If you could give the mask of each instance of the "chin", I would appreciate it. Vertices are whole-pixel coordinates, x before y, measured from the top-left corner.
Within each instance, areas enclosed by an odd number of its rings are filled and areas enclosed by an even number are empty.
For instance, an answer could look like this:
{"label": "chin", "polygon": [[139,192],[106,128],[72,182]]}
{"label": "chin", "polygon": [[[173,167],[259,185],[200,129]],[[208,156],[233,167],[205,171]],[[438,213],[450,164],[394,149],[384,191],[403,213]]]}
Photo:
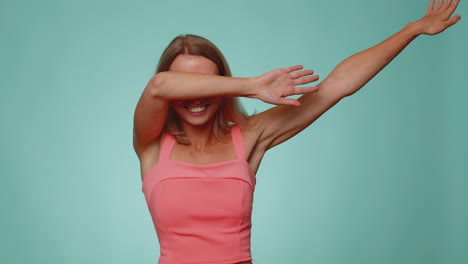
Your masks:
{"label": "chin", "polygon": [[212,121],[215,121],[211,119],[197,120],[191,120],[183,119],[184,122],[189,124],[193,126],[204,126],[208,124]]}

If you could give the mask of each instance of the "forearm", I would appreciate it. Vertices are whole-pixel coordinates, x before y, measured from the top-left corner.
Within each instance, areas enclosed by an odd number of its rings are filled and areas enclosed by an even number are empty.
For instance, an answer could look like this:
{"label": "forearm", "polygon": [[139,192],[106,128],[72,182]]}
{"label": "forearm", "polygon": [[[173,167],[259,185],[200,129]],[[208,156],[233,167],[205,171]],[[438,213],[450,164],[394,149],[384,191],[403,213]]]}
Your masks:
{"label": "forearm", "polygon": [[156,74],[151,81],[151,87],[153,95],[169,100],[187,100],[206,97],[226,97],[243,96],[248,97],[254,94],[255,86],[254,78],[244,78],[230,77],[215,75],[184,72],[174,72],[169,71]]}
{"label": "forearm", "polygon": [[387,65],[412,41],[420,34],[417,26],[413,23],[409,23],[402,29],[382,42],[368,49],[353,55],[340,63],[335,68],[330,74],[331,79],[336,87],[344,90],[344,93],[348,96],[353,94],[361,88]]}

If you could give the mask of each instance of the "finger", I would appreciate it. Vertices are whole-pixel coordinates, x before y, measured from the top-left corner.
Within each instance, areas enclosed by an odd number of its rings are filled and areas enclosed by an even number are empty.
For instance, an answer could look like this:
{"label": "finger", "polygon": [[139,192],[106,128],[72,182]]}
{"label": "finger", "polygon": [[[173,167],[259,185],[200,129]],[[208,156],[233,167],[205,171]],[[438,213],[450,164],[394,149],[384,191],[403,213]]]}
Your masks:
{"label": "finger", "polygon": [[454,0],[445,0],[443,7],[442,5],[442,10],[446,10],[450,8],[450,7],[453,3],[454,2],[456,1]]}
{"label": "finger", "polygon": [[280,97],[279,104],[287,105],[298,106],[302,105],[300,103],[297,99],[290,98],[286,98],[282,97],[281,99]]}
{"label": "finger", "polygon": [[283,68],[287,73],[294,71],[296,71],[301,69],[304,67],[301,65],[294,65],[296,66],[292,66]]}
{"label": "finger", "polygon": [[444,0],[446,1],[442,1],[442,5],[440,7],[441,10],[443,10],[447,9],[448,5],[450,5],[450,2],[452,2],[452,0]]}
{"label": "finger", "polygon": [[435,7],[433,8],[436,10],[440,9],[441,5],[442,7],[443,1],[444,0],[438,0],[438,1]]}
{"label": "finger", "polygon": [[291,95],[297,95],[310,93],[318,91],[318,87],[316,86],[312,86],[314,87],[299,87],[294,89],[294,93]]}
{"label": "finger", "polygon": [[434,5],[434,0],[431,0],[429,4],[428,8],[426,12],[426,14],[430,13],[433,9]]}
{"label": "finger", "polygon": [[457,7],[459,3],[459,0],[454,0],[446,11],[449,16],[452,14],[453,14],[453,13]]}
{"label": "finger", "polygon": [[448,20],[447,20],[446,24],[448,28],[449,27],[453,25],[458,22],[461,18],[462,17],[458,14],[456,15],[455,15]]}
{"label": "finger", "polygon": [[296,79],[307,75],[311,75],[313,74],[313,70],[306,70],[302,71],[298,71],[289,73],[290,77],[294,79]]}
{"label": "finger", "polygon": [[318,80],[319,78],[319,76],[317,75],[313,75],[315,76],[310,76],[297,79],[294,80],[294,86],[301,85],[313,82]]}

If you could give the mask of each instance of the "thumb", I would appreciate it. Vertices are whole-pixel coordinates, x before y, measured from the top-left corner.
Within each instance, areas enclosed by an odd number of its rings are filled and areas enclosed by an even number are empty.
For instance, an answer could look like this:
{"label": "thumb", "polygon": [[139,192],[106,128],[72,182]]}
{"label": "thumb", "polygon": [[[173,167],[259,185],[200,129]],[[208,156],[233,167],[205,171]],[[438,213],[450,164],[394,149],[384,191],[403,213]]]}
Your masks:
{"label": "thumb", "polygon": [[284,97],[280,98],[279,103],[285,105],[299,106],[301,105],[299,101],[297,99],[289,98],[282,98]]}
{"label": "thumb", "polygon": [[458,14],[456,15],[455,15],[448,20],[447,20],[446,24],[448,25],[446,26],[451,26],[458,22],[461,18],[462,17]]}

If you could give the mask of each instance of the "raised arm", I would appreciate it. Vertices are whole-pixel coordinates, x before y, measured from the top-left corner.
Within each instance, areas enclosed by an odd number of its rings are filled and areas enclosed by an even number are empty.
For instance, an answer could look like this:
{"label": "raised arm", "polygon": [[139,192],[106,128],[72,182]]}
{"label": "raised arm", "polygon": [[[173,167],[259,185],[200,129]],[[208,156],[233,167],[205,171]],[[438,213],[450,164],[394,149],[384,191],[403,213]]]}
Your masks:
{"label": "raised arm", "polygon": [[228,77],[211,74],[196,73],[190,72],[179,72],[173,71],[161,72],[152,77],[143,92],[137,104],[134,115],[133,143],[134,149],[139,158],[147,146],[158,138],[162,130],[168,114],[170,100],[185,100],[196,99],[206,97],[221,97],[240,96],[260,99],[265,102],[275,104],[282,104],[299,105],[298,101],[294,99],[285,97],[291,95],[308,93],[316,91],[317,87],[304,87],[296,88],[293,86],[309,83],[315,78],[307,75],[313,74],[309,71],[296,71],[302,68],[299,66],[294,66],[283,69],[277,69],[269,72],[259,77],[240,78],[234,77]]}
{"label": "raised arm", "polygon": [[434,7],[434,0],[431,0],[424,17],[408,24],[398,32],[377,45],[351,56],[338,64],[330,74],[318,86],[320,91],[310,94],[306,94],[299,98],[301,107],[283,106],[278,106],[258,114],[253,118],[258,127],[263,132],[259,139],[267,150],[287,140],[308,126],[343,98],[351,95],[360,89],[389,63],[413,40],[420,34],[434,35],[440,33],[460,20],[459,14],[451,17],[460,0],[439,0]]}
{"label": "raised arm", "polygon": [[434,8],[434,0],[431,1],[425,15],[423,18],[407,24],[404,28],[381,43],[366,50],[354,55],[340,63],[331,74],[336,81],[331,84],[341,86],[345,91],[346,95],[351,95],[360,89],[389,63],[411,42],[418,36],[422,34],[433,35],[437,34],[459,21],[460,16],[456,15],[450,18],[460,0],[446,0],[444,3],[443,0],[439,0]]}

